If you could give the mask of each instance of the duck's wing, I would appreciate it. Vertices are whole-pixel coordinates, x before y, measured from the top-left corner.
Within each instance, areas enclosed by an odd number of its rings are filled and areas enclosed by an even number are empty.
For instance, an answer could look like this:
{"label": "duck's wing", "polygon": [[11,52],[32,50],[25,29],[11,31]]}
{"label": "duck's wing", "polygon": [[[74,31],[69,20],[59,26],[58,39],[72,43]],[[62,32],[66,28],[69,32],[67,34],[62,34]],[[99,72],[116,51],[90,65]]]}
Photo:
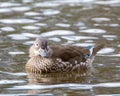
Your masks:
{"label": "duck's wing", "polygon": [[90,53],[89,49],[83,47],[73,46],[50,46],[50,47],[53,51],[52,58],[59,58],[63,60],[64,61],[74,60],[75,58],[75,60],[78,59],[80,60],[78,61],[85,61],[86,60],[85,55],[90,55]]}
{"label": "duck's wing", "polygon": [[68,61],[72,59],[72,60],[76,60],[76,58],[79,59],[80,62],[85,62],[86,60],[86,59],[90,58],[94,58],[98,51],[102,49],[104,46],[104,44],[98,44],[100,45],[92,46],[85,47],[75,46],[58,46],[60,45],[54,46],[50,46],[53,51],[53,53],[52,57],[55,58],[59,58],[63,60],[64,61]]}

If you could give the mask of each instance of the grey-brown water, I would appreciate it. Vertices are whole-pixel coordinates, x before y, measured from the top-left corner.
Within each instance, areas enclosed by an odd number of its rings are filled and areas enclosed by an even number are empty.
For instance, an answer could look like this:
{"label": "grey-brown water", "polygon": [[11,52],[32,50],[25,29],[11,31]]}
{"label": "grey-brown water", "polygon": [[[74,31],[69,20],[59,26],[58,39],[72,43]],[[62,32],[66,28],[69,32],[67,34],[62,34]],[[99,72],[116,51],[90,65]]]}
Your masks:
{"label": "grey-brown water", "polygon": [[[0,96],[32,95],[47,96],[120,96],[120,0],[0,0]],[[72,73],[62,73],[57,74],[57,73],[52,74],[40,75],[33,76],[32,74],[28,76],[25,70],[25,65],[28,59],[28,50],[30,46],[38,35],[48,38],[51,44],[70,44],[78,46],[83,46],[94,45],[100,43],[105,43],[106,47],[100,51],[95,60],[93,64],[94,68],[95,68],[92,76],[80,76],[80,74]]]}

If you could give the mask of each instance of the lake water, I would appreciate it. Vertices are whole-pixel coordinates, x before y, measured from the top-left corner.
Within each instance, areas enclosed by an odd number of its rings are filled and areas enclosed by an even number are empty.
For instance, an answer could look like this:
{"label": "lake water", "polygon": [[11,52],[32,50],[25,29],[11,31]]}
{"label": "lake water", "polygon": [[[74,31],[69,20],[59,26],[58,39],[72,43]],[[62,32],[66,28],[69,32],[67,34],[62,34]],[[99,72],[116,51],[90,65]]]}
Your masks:
{"label": "lake water", "polygon": [[[29,95],[34,96],[32,95],[45,96],[120,96],[120,0],[0,0],[0,96],[18,96],[25,95],[23,96]],[[39,75],[27,74],[25,70],[25,65],[28,59],[28,52],[29,48],[35,39],[39,35],[48,38],[51,44],[69,45],[84,46],[93,45],[101,43],[105,43],[105,48],[98,53],[95,60],[93,64],[94,68],[94,72],[89,76],[81,75],[73,72],[71,73],[56,73],[43,75]]]}

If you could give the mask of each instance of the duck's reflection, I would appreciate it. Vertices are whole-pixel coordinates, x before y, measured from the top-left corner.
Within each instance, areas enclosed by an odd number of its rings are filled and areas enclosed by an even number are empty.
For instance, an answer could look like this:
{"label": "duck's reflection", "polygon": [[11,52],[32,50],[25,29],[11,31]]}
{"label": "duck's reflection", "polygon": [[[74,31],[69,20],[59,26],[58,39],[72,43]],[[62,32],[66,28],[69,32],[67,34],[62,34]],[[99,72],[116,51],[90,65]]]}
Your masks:
{"label": "duck's reflection", "polygon": [[78,73],[79,72],[68,72],[70,73],[64,72],[56,73],[42,74],[29,73],[31,72],[28,73],[29,84],[54,84],[69,83],[83,83],[87,81],[85,80],[89,79],[87,78],[91,76],[91,73],[89,69],[89,71],[87,70],[82,70]]}
{"label": "duck's reflection", "polygon": [[[56,73],[42,74],[28,73],[28,79],[29,83],[27,84],[32,85],[45,85],[43,86],[51,85],[64,84],[68,83],[66,84],[71,83],[69,84],[74,83],[80,83],[84,84],[86,83],[90,83],[91,79],[90,80],[91,76],[91,72],[87,70],[82,70],[78,73],[79,72],[71,72],[67,73],[67,72]],[[42,89],[36,90],[36,89],[34,90],[30,90],[29,89],[28,94],[33,94],[31,95],[36,94],[50,93],[55,89],[54,87],[52,88],[44,89],[40,90]],[[58,89],[60,92],[59,88]]]}

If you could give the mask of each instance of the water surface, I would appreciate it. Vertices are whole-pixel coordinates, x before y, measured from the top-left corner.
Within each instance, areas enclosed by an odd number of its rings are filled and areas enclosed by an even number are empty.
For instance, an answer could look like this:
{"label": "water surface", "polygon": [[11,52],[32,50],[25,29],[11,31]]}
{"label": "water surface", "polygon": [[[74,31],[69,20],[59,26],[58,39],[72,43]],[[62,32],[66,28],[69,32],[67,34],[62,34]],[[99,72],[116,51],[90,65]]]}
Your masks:
{"label": "water surface", "polygon": [[[65,1],[59,0],[8,0],[10,1],[1,0],[0,3],[0,96],[29,95],[37,94],[40,96],[105,96],[119,96],[120,94],[120,33],[120,11],[119,13],[120,5],[120,1],[118,0],[63,0]],[[73,45],[80,46],[84,46],[93,45],[101,43],[105,43],[106,47],[100,51],[95,60],[93,64],[94,68],[94,71],[91,76],[87,76],[83,74],[71,73],[56,73],[43,75],[39,75],[33,76],[33,74],[28,75],[25,71],[25,65],[28,59],[29,59],[28,54],[28,50],[30,46],[38,35],[45,37],[49,39],[50,44]]]}

